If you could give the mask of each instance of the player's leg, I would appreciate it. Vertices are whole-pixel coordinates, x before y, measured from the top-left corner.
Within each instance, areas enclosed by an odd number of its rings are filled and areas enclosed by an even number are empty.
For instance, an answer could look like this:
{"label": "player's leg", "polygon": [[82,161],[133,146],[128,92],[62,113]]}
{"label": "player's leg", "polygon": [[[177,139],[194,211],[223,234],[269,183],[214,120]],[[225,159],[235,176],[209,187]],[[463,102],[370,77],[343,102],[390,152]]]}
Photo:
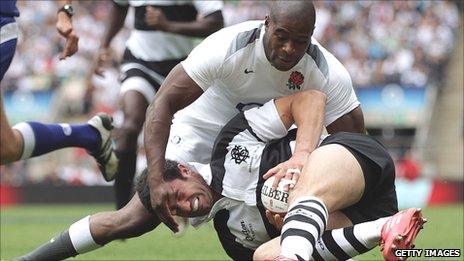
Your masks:
{"label": "player's leg", "polygon": [[[378,245],[381,235],[381,229],[388,219],[389,218],[381,218],[377,220],[366,222],[354,225],[350,225],[345,227],[333,228],[324,232],[319,240],[317,240],[311,258],[315,260],[346,260],[350,258],[366,252]],[[280,236],[260,246],[255,252],[253,258],[255,260],[271,260],[277,257],[280,252]],[[333,219],[333,215],[337,215],[343,218],[344,214],[338,211],[338,212],[331,213],[329,219]],[[346,222],[344,221],[336,225],[346,224]],[[346,221],[346,215],[344,219]]]}
{"label": "player's leg", "polygon": [[[20,135],[12,130],[7,119],[4,107],[2,93],[0,99],[1,105],[0,112],[1,116],[0,123],[0,164],[4,164],[12,162],[19,158],[22,146],[22,141]],[[0,35],[0,82],[2,80],[11,63],[14,56],[17,42],[17,25],[12,18],[12,22],[3,26]],[[3,30],[4,28],[8,28],[7,30]]]}
{"label": "player's leg", "polygon": [[328,213],[341,209],[354,204],[360,200],[363,194],[365,183],[362,168],[352,153],[346,148],[338,144],[329,144],[318,148],[312,152],[302,171],[301,175],[294,189],[290,191],[289,200],[289,210],[285,217],[281,235],[281,255],[287,258],[291,258],[295,259],[300,258],[307,260],[311,257],[316,243],[326,228]]}
{"label": "player's leg", "polygon": [[61,260],[97,249],[110,242],[117,239],[124,239],[133,237],[137,237],[152,230],[158,226],[160,222],[156,215],[150,214],[141,203],[139,196],[135,194],[131,201],[122,209],[115,211],[98,213],[84,218],[71,225],[68,230],[64,231],[33,251],[23,256],[19,257],[19,260]]}
{"label": "player's leg", "polygon": [[23,144],[19,159],[27,159],[33,157],[38,156],[60,149],[70,147],[78,147],[86,149],[96,160],[106,180],[111,180],[116,172],[117,164],[117,159],[112,149],[111,139],[110,135],[112,127],[112,118],[105,114],[98,114],[92,118],[85,124],[69,124],[65,123],[57,124],[46,124],[38,122],[22,122],[15,125],[13,129],[21,134]]}
{"label": "player's leg", "polygon": [[[394,253],[394,249],[409,249],[414,248],[414,241],[423,225],[427,220],[423,218],[420,209],[410,208],[388,217],[383,217],[373,221],[369,221],[345,227],[326,230],[316,244],[312,255],[312,259],[317,260],[346,260],[369,251],[376,246],[380,244],[382,253],[386,260],[396,260]],[[254,252],[253,260],[273,260],[280,254],[280,236],[262,245]],[[330,214],[329,220],[336,214],[341,217],[345,215],[339,211]],[[346,222],[342,221],[335,225],[340,225]]]}
{"label": "player's leg", "polygon": [[5,113],[3,102],[3,98],[4,97],[0,96],[1,107],[0,110],[1,116],[0,123],[0,145],[1,143],[0,150],[0,161],[2,165],[12,162],[20,158],[21,153],[22,149],[22,139],[21,135],[10,127],[8,120]]}
{"label": "player's leg", "polygon": [[[138,144],[137,141],[145,120],[145,116],[146,110],[149,104],[153,99],[155,94],[154,86],[146,79],[148,77],[138,70],[132,69],[127,72],[128,78],[123,80],[121,88],[121,98],[120,103],[124,118],[122,124],[118,130],[116,142],[116,150],[119,160],[118,172],[116,176],[114,185],[116,201],[116,208],[118,209],[124,206],[129,200],[132,194],[133,180],[136,170],[136,165]],[[145,76],[137,76],[141,74]]]}

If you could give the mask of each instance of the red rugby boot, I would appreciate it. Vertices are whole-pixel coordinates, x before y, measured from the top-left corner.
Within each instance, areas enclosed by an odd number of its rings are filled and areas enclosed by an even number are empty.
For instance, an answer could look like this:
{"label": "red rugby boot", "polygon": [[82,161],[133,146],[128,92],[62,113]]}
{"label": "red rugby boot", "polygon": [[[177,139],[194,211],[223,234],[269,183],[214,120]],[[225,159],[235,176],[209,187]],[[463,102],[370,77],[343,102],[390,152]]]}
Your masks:
{"label": "red rugby boot", "polygon": [[385,259],[389,261],[404,260],[407,258],[403,257],[395,257],[395,249],[410,249],[415,248],[414,241],[419,231],[423,228],[423,224],[428,220],[422,216],[421,209],[411,208],[399,212],[390,218],[387,221],[382,228],[381,237],[380,248]]}

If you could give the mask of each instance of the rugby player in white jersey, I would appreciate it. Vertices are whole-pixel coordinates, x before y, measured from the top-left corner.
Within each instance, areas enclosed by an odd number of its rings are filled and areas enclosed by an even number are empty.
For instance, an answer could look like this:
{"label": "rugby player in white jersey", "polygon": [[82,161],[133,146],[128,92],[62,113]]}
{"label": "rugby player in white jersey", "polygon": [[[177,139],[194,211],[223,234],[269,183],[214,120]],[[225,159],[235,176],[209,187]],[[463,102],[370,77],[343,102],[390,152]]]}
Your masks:
{"label": "rugby player in white jersey", "polygon": [[[296,236],[300,237],[293,241],[293,248],[308,255],[299,254],[299,260],[345,260],[370,250],[382,241],[384,258],[394,260],[393,249],[410,249],[423,221],[420,210],[410,209],[398,213],[394,182],[394,167],[392,159],[382,145],[367,135],[342,132],[326,137],[321,137],[321,141],[310,157],[294,189],[290,191],[290,206],[283,227],[275,222],[277,218],[269,218],[263,206],[261,192],[264,181],[263,174],[276,164],[290,158],[295,149],[295,136],[315,127],[321,135],[326,95],[318,91],[309,90],[268,102],[261,107],[251,109],[232,118],[223,128],[216,139],[210,165],[191,162],[186,164],[167,160],[163,173],[164,180],[175,191],[176,203],[172,211],[180,216],[191,217],[191,225],[198,226],[212,219],[222,245],[227,254],[234,260],[273,259],[279,255],[279,234],[284,240]],[[118,211],[99,213],[84,218],[71,225],[69,229],[19,260],[50,260],[61,259],[91,251],[113,240],[138,236],[155,229],[161,222],[151,207],[146,171],[137,184],[137,193],[125,208]],[[304,197],[303,208],[296,212],[294,200],[301,192],[310,193],[316,190],[321,201],[314,197]],[[285,226],[292,222],[298,225],[293,230]],[[299,129],[287,131],[294,122]],[[335,187],[335,191],[328,190],[328,186]],[[317,232],[320,236],[311,235]]]}
{"label": "rugby player in white jersey", "polygon": [[[312,89],[321,91],[327,96],[324,125],[329,133],[335,133],[340,131],[357,132],[364,132],[364,124],[362,112],[354,91],[349,74],[341,63],[312,37],[315,20],[315,10],[311,1],[277,1],[272,4],[269,16],[263,21],[251,21],[225,28],[209,36],[192,51],[186,60],[172,70],[163,83],[154,100],[147,111],[144,135],[144,143],[147,156],[152,206],[163,222],[173,231],[177,231],[177,224],[169,210],[175,202],[173,190],[162,180],[162,172],[165,160],[165,156],[183,162],[192,161],[205,163],[209,161],[214,140],[222,126],[239,111],[245,109],[250,105],[260,105],[273,98],[286,96],[300,91]],[[298,137],[295,154],[287,161],[271,170],[279,177],[283,176],[288,169],[301,169],[308,156],[315,147],[319,138],[315,131],[309,131],[306,137]]]}
{"label": "rugby player in white jersey", "polygon": [[134,28],[126,43],[126,47],[121,64],[121,83],[120,108],[123,114],[123,121],[117,131],[115,151],[119,159],[118,170],[114,182],[116,206],[119,210],[131,199],[133,179],[136,171],[136,162],[138,145],[137,140],[144,122],[146,109],[151,102],[164,79],[174,66],[186,58],[195,45],[195,37],[205,37],[223,27],[223,20],[221,12],[222,1],[196,1],[174,0],[167,1],[151,0],[113,0],[106,30],[102,38],[100,49],[96,58],[96,67],[92,70],[101,75],[102,66],[110,56],[109,46],[113,38],[123,26],[130,6],[134,9]]}

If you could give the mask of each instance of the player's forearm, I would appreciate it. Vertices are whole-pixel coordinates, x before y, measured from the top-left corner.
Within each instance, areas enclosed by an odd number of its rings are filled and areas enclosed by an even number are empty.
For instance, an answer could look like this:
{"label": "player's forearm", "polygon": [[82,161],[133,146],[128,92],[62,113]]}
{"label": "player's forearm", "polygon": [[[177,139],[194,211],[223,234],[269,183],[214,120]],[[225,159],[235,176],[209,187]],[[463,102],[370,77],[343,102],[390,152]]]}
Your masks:
{"label": "player's forearm", "polygon": [[149,175],[149,184],[154,184],[162,180],[162,175],[164,167],[166,146],[169,137],[170,127],[174,114],[190,104],[194,101],[202,94],[202,90],[187,74],[180,63],[173,68],[164,81],[155,97],[155,99],[147,109],[144,134],[144,144],[146,152]]}
{"label": "player's forearm", "polygon": [[322,92],[316,91],[308,91],[300,94],[292,101],[291,108],[292,115],[297,126],[298,127],[295,150],[294,154],[299,154],[301,153],[309,155],[317,146],[323,129],[325,110],[326,96]]}
{"label": "player's forearm", "polygon": [[113,2],[112,1],[112,6],[109,13],[109,17],[108,21],[106,25],[106,28],[104,36],[102,40],[100,48],[108,48],[112,40],[116,34],[120,31],[124,24],[125,19],[128,11],[128,6],[121,6]]}
{"label": "player's forearm", "polygon": [[215,32],[223,27],[223,21],[222,14],[218,13],[206,18],[192,22],[169,22],[165,30],[172,33],[180,34],[188,36],[201,37],[205,37]]}
{"label": "player's forearm", "polygon": [[164,102],[156,102],[156,99],[148,108],[146,114],[146,118],[144,132],[144,143],[146,154],[148,171],[149,175],[148,178],[149,184],[155,184],[161,182],[165,161],[165,156],[166,146],[169,136],[171,122],[174,113],[171,112]]}

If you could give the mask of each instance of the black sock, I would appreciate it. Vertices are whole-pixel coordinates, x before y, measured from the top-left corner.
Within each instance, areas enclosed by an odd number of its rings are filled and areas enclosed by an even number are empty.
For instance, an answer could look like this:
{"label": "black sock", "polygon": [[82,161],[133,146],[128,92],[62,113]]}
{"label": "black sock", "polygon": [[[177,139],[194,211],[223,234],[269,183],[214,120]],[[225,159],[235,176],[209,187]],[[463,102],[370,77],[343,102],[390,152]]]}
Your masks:
{"label": "black sock", "polygon": [[33,251],[25,255],[18,258],[18,260],[24,261],[29,260],[35,260],[33,261],[44,260],[50,261],[57,260],[62,260],[67,258],[76,256],[78,254],[74,248],[69,235],[68,230],[66,230],[46,243],[42,245]]}
{"label": "black sock", "polygon": [[135,174],[136,168],[136,159],[137,157],[136,152],[125,153],[117,152],[117,155],[119,159],[118,172],[115,177],[115,181],[114,185],[116,201],[116,208],[120,209],[126,205],[132,197],[133,193],[133,179]]}

